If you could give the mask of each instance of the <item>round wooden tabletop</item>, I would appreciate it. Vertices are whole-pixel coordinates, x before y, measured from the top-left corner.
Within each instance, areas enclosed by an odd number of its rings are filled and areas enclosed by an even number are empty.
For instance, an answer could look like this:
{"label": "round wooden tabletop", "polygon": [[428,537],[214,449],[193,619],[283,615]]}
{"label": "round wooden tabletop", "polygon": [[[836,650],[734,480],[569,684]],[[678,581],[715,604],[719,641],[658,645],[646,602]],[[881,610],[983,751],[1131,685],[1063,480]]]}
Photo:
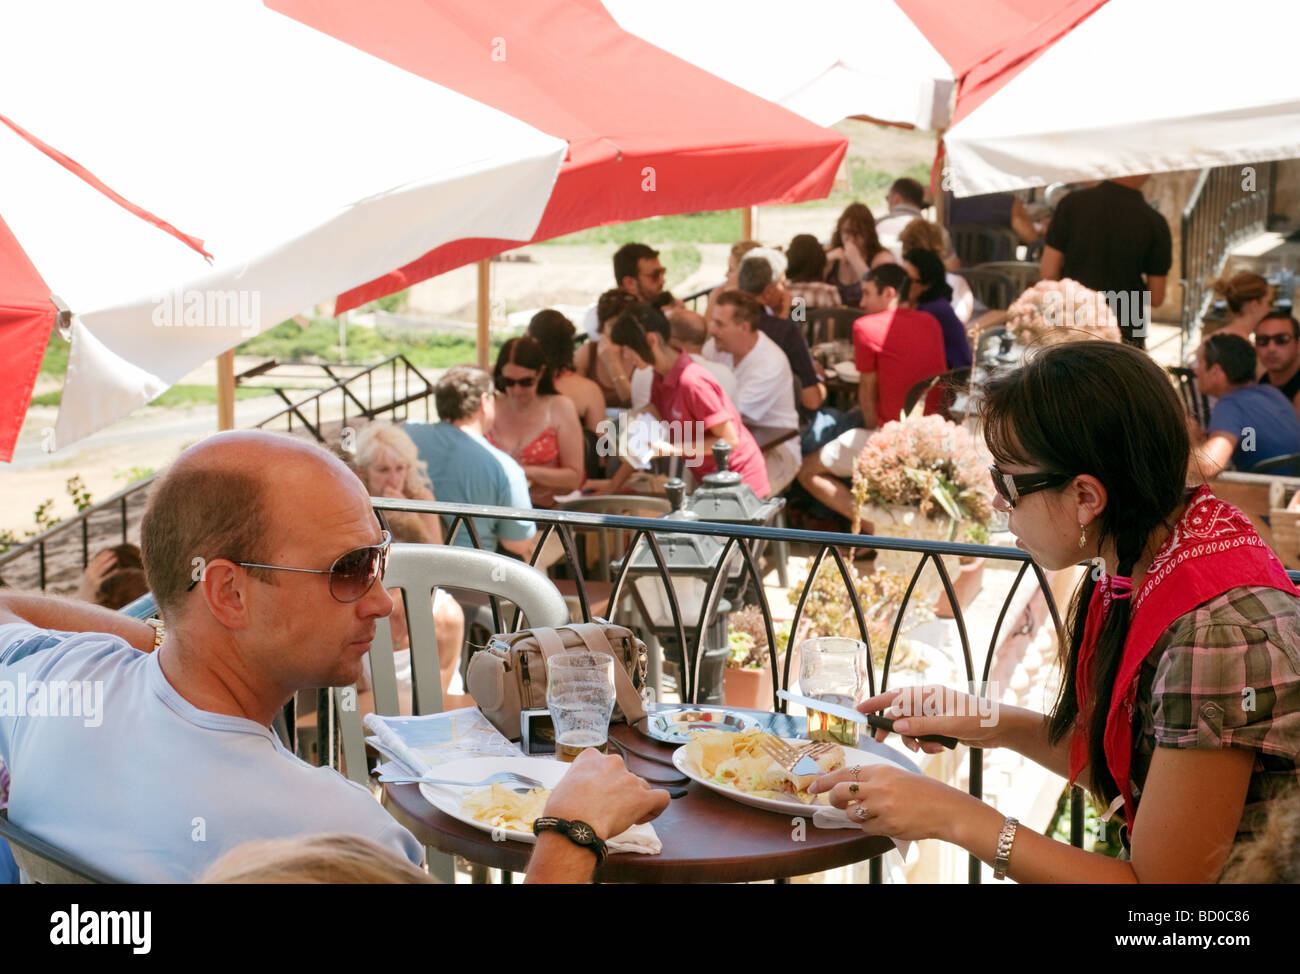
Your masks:
{"label": "round wooden tabletop", "polygon": [[[688,780],[685,795],[673,800],[653,825],[663,844],[660,855],[626,854],[611,855],[595,877],[600,882],[669,883],[761,881],[810,874],[869,859],[893,847],[887,838],[866,836],[857,829],[819,829],[812,825],[811,814],[802,817],[758,809],[742,804]],[[415,784],[386,784],[386,806],[424,844],[493,868],[524,873],[533,846],[515,841],[494,841],[490,834],[455,820],[428,804]],[[637,751],[655,756],[669,765],[628,754],[629,769],[648,778],[675,779],[679,776],[670,759],[675,748],[647,738],[622,723],[611,728],[611,736]]]}

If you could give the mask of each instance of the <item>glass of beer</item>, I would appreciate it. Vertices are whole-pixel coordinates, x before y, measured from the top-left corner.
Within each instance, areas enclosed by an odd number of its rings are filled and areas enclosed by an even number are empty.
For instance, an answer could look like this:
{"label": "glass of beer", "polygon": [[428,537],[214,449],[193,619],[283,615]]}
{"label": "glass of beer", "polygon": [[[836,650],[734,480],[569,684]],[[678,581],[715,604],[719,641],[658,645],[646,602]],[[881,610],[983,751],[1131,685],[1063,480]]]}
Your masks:
{"label": "glass of beer", "polygon": [[603,753],[606,749],[609,725],[615,700],[613,658],[606,654],[578,651],[554,655],[547,660],[547,703],[555,730],[556,754],[560,761],[572,762],[582,750],[592,746]]}
{"label": "glass of beer", "polygon": [[[864,682],[868,647],[860,640],[843,637],[820,637],[806,640],[800,645],[800,690],[803,695],[853,708],[859,698]],[[851,746],[857,746],[860,725],[844,718],[809,709],[807,715],[809,740],[832,740]]]}

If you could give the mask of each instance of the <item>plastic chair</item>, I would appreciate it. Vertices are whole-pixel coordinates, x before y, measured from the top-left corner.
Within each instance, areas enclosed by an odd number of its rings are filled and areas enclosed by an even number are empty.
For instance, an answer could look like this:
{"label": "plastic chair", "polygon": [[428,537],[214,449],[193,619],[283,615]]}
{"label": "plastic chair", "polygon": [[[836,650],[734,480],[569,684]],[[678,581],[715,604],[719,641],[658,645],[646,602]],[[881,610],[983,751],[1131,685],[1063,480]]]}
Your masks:
{"label": "plastic chair", "polygon": [[[559,504],[561,510],[570,512],[647,517],[658,517],[671,512],[671,506],[666,498],[654,496],[612,494],[580,497]],[[596,579],[605,582],[612,581],[610,569],[611,562],[622,557],[631,533],[624,529],[592,528],[571,525],[576,543],[588,533],[596,535],[599,555]],[[611,535],[616,533],[620,536],[611,547]],[[611,554],[616,548],[617,554]]]}
{"label": "plastic chair", "polygon": [[0,839],[8,841],[19,867],[34,883],[47,884],[117,884],[121,881],[38,837],[10,821],[7,809],[0,809]]}
{"label": "plastic chair", "polygon": [[1026,290],[1041,281],[1041,272],[1038,264],[1032,262],[1010,260],[1012,261],[994,261],[976,265],[972,270],[986,270],[1004,274],[1014,282],[1015,292],[1012,301]]}
{"label": "plastic chair", "polygon": [[936,413],[951,421],[948,410],[953,401],[956,388],[970,382],[970,367],[962,367],[916,382],[905,395],[904,412],[910,414],[915,405],[924,395],[927,399],[926,413]]}
{"label": "plastic chair", "polygon": [[987,270],[980,267],[970,267],[956,272],[966,279],[976,299],[990,310],[1006,310],[1011,302],[1019,295],[1015,280],[1006,274],[998,271]]}
{"label": "plastic chair", "polygon": [[[466,589],[500,597],[519,607],[530,625],[556,627],[569,624],[569,610],[563,597],[543,572],[519,560],[466,547],[416,544],[393,544],[382,585],[403,590],[410,641],[414,713],[420,715],[440,712],[443,704],[431,597],[435,587]],[[335,708],[339,718],[340,746],[349,779],[368,786],[369,782],[361,714],[356,705],[356,686],[334,688]],[[380,620],[369,656],[375,713],[394,716],[400,713],[392,639],[386,620]],[[452,857],[428,847],[426,851],[430,873],[445,881],[455,881]]]}

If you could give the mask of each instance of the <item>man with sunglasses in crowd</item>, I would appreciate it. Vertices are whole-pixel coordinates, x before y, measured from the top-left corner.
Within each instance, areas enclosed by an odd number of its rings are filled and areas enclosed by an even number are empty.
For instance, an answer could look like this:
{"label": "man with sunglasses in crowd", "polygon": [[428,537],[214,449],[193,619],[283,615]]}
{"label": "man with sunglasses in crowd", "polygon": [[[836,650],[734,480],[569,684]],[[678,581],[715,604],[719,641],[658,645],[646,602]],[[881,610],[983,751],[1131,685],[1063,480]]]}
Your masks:
{"label": "man with sunglasses in crowd", "polygon": [[[380,583],[389,543],[360,482],[343,464],[312,444],[260,431],[214,435],[181,455],[152,488],[141,530],[146,572],[166,630],[95,606],[42,596],[0,593],[0,755],[12,775],[9,814],[14,823],[111,875],[130,881],[190,881],[224,852],[246,841],[324,832],[360,833],[418,864],[424,860],[420,844],[361,787],[328,768],[312,767],[285,749],[269,725],[298,689],[353,684],[379,622],[392,611],[392,600]],[[548,803],[547,815],[589,823],[602,840],[659,813],[669,798],[625,770],[621,760],[584,752]],[[528,874],[532,880],[580,882],[590,878],[596,853],[550,831],[540,837]],[[102,703],[92,715],[57,716],[48,702],[31,708],[57,680]],[[15,689],[23,706],[11,705]]]}
{"label": "man with sunglasses in crowd", "polygon": [[1258,381],[1262,384],[1271,385],[1283,393],[1300,415],[1300,322],[1286,312],[1275,309],[1266,314],[1256,327],[1254,334],[1259,366],[1266,372]]}

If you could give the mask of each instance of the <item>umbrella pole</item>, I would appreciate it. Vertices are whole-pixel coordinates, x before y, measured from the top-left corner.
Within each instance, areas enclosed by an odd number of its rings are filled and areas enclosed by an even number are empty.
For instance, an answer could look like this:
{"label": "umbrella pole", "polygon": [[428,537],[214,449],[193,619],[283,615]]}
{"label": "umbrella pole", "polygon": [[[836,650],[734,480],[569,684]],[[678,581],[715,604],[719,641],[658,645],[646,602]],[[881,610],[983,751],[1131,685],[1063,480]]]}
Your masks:
{"label": "umbrella pole", "polygon": [[487,369],[489,365],[490,342],[489,325],[490,305],[489,301],[490,287],[490,260],[484,259],[477,262],[477,361],[480,368]]}
{"label": "umbrella pole", "polygon": [[235,398],[234,389],[235,385],[234,374],[234,350],[232,349],[218,355],[216,362],[217,367],[218,409],[218,430],[229,430],[234,428],[234,404]]}
{"label": "umbrella pole", "polygon": [[742,210],[742,226],[740,240],[751,240],[755,239],[753,235],[754,229],[756,207],[744,207]]}

